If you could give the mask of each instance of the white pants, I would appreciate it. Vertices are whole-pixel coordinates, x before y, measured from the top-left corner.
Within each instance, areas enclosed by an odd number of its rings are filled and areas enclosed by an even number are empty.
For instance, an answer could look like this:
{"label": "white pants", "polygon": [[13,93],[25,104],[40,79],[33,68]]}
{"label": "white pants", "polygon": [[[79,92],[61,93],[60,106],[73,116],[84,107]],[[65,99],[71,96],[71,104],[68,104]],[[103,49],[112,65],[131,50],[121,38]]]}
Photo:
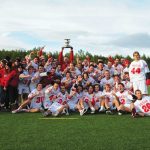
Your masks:
{"label": "white pants", "polygon": [[133,82],[133,86],[134,92],[137,90],[141,90],[142,94],[148,94],[148,92],[146,82],[145,80],[141,80],[139,81]]}
{"label": "white pants", "polygon": [[60,109],[63,105],[57,102],[55,102],[47,109],[49,110],[53,113],[54,113]]}

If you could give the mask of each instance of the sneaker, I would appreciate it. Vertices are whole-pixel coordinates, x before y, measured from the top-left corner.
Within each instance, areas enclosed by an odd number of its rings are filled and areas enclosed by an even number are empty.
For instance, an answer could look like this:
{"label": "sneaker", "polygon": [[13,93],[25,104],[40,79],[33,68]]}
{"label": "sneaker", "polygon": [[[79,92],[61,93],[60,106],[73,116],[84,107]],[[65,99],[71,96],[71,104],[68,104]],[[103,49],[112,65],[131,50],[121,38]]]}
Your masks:
{"label": "sneaker", "polygon": [[50,114],[46,111],[42,113],[43,117],[46,117]]}
{"label": "sneaker", "polygon": [[84,108],[84,115],[86,113],[88,109],[86,108]]}
{"label": "sneaker", "polygon": [[64,108],[61,114],[66,114],[66,108]]}
{"label": "sneaker", "polygon": [[118,115],[122,115],[122,113],[120,112],[118,112]]}
{"label": "sneaker", "polygon": [[61,114],[64,114],[69,115],[68,109],[66,108],[64,108]]}
{"label": "sneaker", "polygon": [[56,116],[55,117],[59,115],[59,112],[57,111],[54,113],[52,113],[52,116]]}
{"label": "sneaker", "polygon": [[69,115],[68,109],[66,108],[63,109],[63,110],[66,115]]}
{"label": "sneaker", "polygon": [[134,118],[136,117],[136,111],[134,107],[132,110],[131,116]]}
{"label": "sneaker", "polygon": [[80,110],[80,116],[83,116],[84,112],[84,109]]}
{"label": "sneaker", "polygon": [[125,111],[119,110],[118,113],[118,115],[122,115],[124,112]]}
{"label": "sneaker", "polygon": [[103,108],[102,106],[99,110],[99,112],[104,112],[105,110],[104,106]]}
{"label": "sneaker", "polygon": [[111,115],[114,113],[110,110],[108,110],[107,109],[106,114]]}
{"label": "sneaker", "polygon": [[95,112],[95,108],[93,107],[91,107],[91,114],[94,114]]}
{"label": "sneaker", "polygon": [[20,109],[15,109],[17,110],[13,110],[12,113],[13,114],[23,111]]}

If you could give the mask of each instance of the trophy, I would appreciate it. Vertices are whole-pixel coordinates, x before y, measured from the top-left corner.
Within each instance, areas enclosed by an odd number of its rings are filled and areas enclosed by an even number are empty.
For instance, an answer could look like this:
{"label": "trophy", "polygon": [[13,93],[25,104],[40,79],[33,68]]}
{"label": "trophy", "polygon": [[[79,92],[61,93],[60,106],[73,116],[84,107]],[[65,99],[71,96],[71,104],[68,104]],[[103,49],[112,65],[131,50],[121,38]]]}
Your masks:
{"label": "trophy", "polygon": [[70,44],[70,39],[64,39],[65,41],[65,46],[64,44],[63,48],[69,48],[73,49],[73,48]]}

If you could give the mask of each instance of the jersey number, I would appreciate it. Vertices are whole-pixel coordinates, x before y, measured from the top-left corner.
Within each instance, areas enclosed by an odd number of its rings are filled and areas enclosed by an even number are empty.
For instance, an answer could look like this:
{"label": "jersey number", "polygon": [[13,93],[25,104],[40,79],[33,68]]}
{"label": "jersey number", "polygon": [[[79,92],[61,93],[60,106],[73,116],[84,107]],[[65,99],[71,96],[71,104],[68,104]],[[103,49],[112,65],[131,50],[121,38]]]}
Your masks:
{"label": "jersey number", "polygon": [[36,103],[40,103],[43,102],[44,98],[45,97],[37,97]]}
{"label": "jersey number", "polygon": [[131,70],[132,74],[136,74],[134,73],[140,74],[141,70],[140,68],[135,68],[137,69],[134,68]]}
{"label": "jersey number", "polygon": [[144,111],[145,112],[146,112],[150,111],[150,103],[146,103],[146,105],[143,105],[142,108]]}
{"label": "jersey number", "polygon": [[121,104],[125,104],[125,99],[121,99]]}

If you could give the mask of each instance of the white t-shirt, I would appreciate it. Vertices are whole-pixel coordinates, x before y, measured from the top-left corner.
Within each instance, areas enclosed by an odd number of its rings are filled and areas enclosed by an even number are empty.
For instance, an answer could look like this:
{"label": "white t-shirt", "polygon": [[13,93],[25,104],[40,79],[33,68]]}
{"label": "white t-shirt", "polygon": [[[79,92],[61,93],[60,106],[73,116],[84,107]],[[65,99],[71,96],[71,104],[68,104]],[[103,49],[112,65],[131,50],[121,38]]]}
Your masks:
{"label": "white t-shirt", "polygon": [[113,86],[114,80],[113,82],[113,78],[108,79],[108,80],[105,78],[101,79],[100,85],[103,87],[107,84],[111,84],[109,85]]}

